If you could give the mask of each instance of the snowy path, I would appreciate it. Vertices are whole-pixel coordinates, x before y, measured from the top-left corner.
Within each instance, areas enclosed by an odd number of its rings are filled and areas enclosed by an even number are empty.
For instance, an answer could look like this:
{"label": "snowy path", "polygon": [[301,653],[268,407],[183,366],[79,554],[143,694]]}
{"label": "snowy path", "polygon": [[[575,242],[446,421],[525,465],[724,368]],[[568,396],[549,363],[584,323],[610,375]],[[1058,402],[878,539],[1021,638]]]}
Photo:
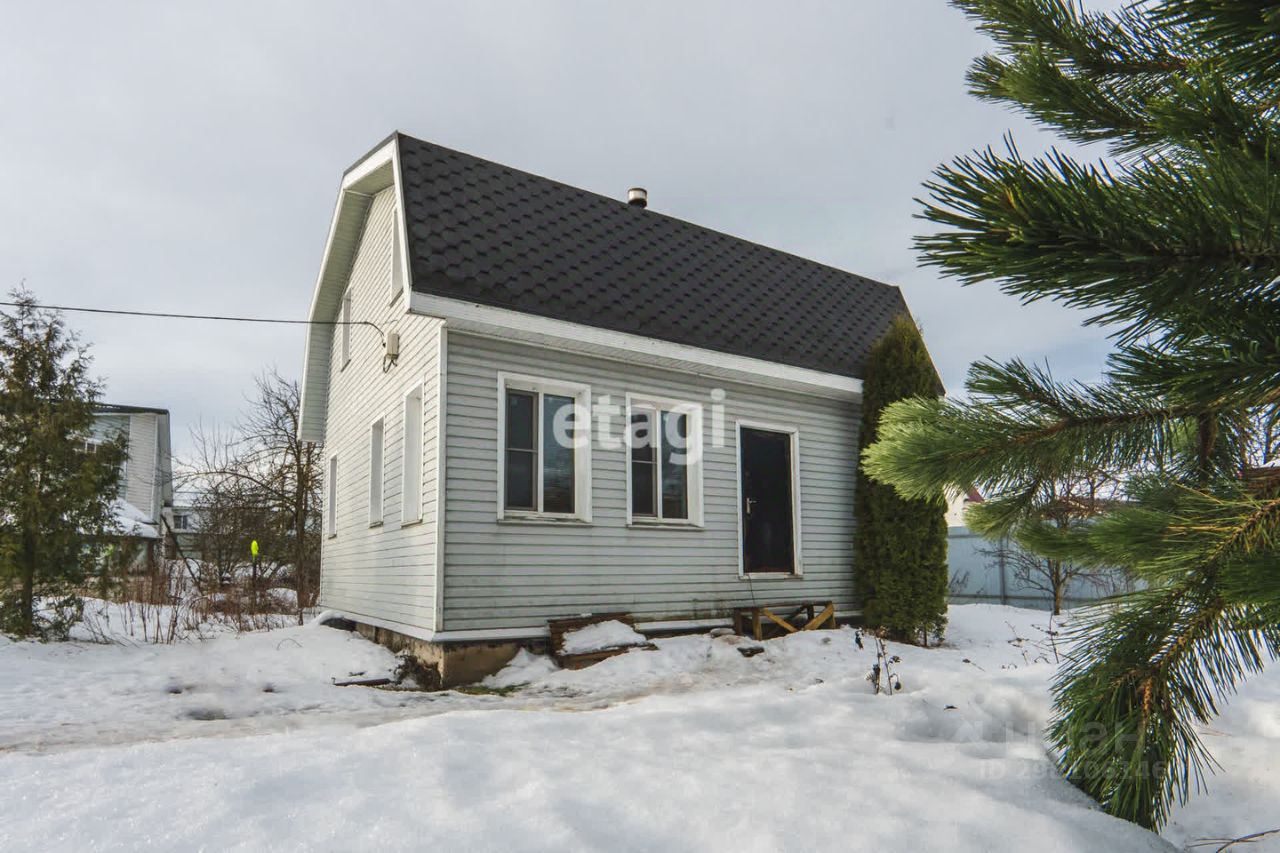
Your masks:
{"label": "snowy path", "polygon": [[768,643],[766,653],[744,659],[729,641],[700,636],[659,641],[658,652],[635,651],[579,672],[551,671],[540,659],[524,659],[498,680],[534,682],[510,697],[401,693],[330,686],[331,678],[386,673],[393,656],[355,637],[328,629],[294,628],[169,648],[0,645],[0,846],[0,850],[299,850],[504,849],[527,850],[774,850],[795,847],[861,850],[1173,850],[1195,839],[1236,835],[1280,825],[1280,679],[1265,678],[1248,687],[1209,740],[1228,772],[1211,780],[1214,792],[1182,809],[1165,834],[1178,846],[1105,815],[1057,775],[1038,736],[1049,710],[1046,685],[1054,669],[1042,649],[1014,637],[1043,638],[1044,614],[969,605],[952,609],[952,647],[932,651],[897,647],[905,693],[873,697],[863,679],[873,653],[855,648],[850,631],[820,632]]}

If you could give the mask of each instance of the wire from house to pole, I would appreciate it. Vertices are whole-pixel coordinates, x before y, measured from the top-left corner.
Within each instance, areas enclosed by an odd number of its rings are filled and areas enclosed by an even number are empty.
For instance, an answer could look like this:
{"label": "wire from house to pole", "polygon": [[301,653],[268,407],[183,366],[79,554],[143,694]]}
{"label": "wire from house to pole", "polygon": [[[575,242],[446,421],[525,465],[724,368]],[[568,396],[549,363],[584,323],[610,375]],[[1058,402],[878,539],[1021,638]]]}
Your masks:
{"label": "wire from house to pole", "polygon": [[[355,320],[349,321],[336,320],[332,321],[321,321],[292,319],[193,314],[65,306],[35,304],[30,307],[46,310],[115,315],[160,318],[275,324],[340,326],[341,325],[366,326],[378,332],[385,347],[386,337],[382,329],[376,324],[370,321]],[[28,304],[9,301],[0,301],[0,306],[23,307]]]}

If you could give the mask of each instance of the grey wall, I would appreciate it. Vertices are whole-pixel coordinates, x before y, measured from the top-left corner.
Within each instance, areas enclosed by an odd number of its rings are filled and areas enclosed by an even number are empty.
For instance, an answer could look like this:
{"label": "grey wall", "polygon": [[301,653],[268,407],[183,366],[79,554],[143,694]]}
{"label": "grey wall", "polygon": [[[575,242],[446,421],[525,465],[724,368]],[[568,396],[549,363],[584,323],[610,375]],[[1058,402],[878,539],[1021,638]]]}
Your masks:
{"label": "grey wall", "polygon": [[[398,365],[386,367],[381,337],[366,327],[351,328],[351,362],[341,364],[341,325],[329,330],[335,356],[329,368],[323,471],[327,477],[330,457],[337,457],[337,532],[322,539],[320,606],[343,611],[354,618],[411,633],[434,628],[436,537],[436,425],[440,320],[406,313],[404,295],[391,299],[394,193],[388,188],[373,199],[349,278],[353,320],[367,320],[401,334],[401,351]],[[403,402],[406,392],[420,386],[424,396],[422,435],[423,514],[420,522],[401,518],[405,427]],[[383,511],[380,519],[370,519],[370,430],[377,418],[384,418]],[[326,484],[324,514],[328,516]]]}
{"label": "grey wall", "polygon": [[[853,608],[853,496],[858,410],[853,403],[728,383],[696,376],[451,332],[448,337],[446,416],[446,525],[444,555],[444,630],[541,627],[550,618],[613,610],[628,611],[645,620],[721,617],[733,606],[833,598],[841,611]],[[497,521],[498,438],[496,433],[499,371],[591,385],[593,404],[604,394],[621,403],[627,392],[706,404],[714,387],[724,387],[727,443],[722,447],[712,447],[712,418],[703,417],[705,529],[639,529],[626,526],[625,451],[602,449],[598,432],[592,437],[593,519],[588,526],[551,526]],[[798,426],[803,577],[746,581],[739,578],[736,440],[734,426],[738,418]],[[622,441],[621,417],[614,421],[615,440]]]}

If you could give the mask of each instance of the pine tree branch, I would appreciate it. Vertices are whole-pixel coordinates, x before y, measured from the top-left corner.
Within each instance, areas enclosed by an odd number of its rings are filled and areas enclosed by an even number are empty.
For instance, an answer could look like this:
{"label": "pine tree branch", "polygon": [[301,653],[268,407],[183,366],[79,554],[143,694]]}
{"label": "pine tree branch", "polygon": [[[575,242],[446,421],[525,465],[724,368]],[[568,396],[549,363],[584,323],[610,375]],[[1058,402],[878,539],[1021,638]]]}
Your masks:
{"label": "pine tree branch", "polygon": [[1280,92],[1280,3],[1261,0],[1164,0],[1155,13],[1156,20],[1164,26],[1180,28],[1185,34],[1186,43],[1200,52],[1214,57],[1224,73],[1236,76],[1247,86],[1273,97]]}
{"label": "pine tree branch", "polygon": [[1181,164],[1154,159],[1114,172],[1103,165],[1085,166],[1056,151],[1045,158],[1024,160],[1010,142],[1005,158],[989,150],[940,167],[926,187],[930,194],[921,217],[949,229],[915,240],[925,264],[939,267],[968,285],[998,277],[1001,289],[1028,302],[1048,298],[1093,311],[1090,322],[1127,324],[1130,338],[1148,332],[1185,312],[1185,305],[1211,300],[1223,305],[1234,300],[1280,301],[1280,240],[1273,211],[1280,209],[1280,182],[1271,179],[1269,166],[1241,156],[1219,155],[1211,163]]}
{"label": "pine tree branch", "polygon": [[863,452],[863,466],[869,477],[892,484],[904,496],[918,498],[975,485],[992,498],[1012,499],[1006,519],[1016,518],[1013,506],[1029,505],[1038,483],[1106,471],[1119,472],[1176,467],[1186,446],[1183,438],[1203,410],[1193,406],[1171,404],[1128,387],[1061,385],[1043,371],[1016,360],[1004,366],[981,362],[973,367],[966,386],[971,398],[965,402],[920,399],[900,401],[887,408],[880,420],[878,441]]}
{"label": "pine tree branch", "polygon": [[[1149,587],[1099,610],[1083,625],[1055,687],[1056,712],[1050,734],[1068,776],[1112,813],[1156,829],[1214,765],[1196,731],[1238,684],[1280,650],[1280,477],[1257,477],[1249,469],[1251,455],[1280,457],[1274,426],[1280,406],[1280,180],[1272,160],[1280,142],[1280,4],[1242,0],[1151,0],[1108,14],[1086,12],[1075,0],[960,0],[956,4],[996,41],[996,49],[975,63],[968,82],[978,97],[1007,104],[1075,140],[1105,142],[1121,163],[1088,165],[1056,152],[1026,161],[1009,142],[1005,155],[981,151],[938,168],[920,215],[941,229],[916,241],[924,261],[967,284],[990,280],[1025,301],[1052,299],[1089,312],[1090,322],[1116,324],[1122,346],[1100,386],[1054,383],[1046,372],[1017,363],[975,366],[969,402],[901,401],[883,412],[877,442],[863,451],[863,470],[907,496],[935,493],[945,486],[980,486],[991,500],[970,514],[985,533],[1014,531],[1043,554],[1130,569]],[[1057,477],[1102,470],[1114,475],[1127,493],[1091,523],[1060,535],[1041,522]]]}
{"label": "pine tree branch", "polygon": [[1214,764],[1194,728],[1217,714],[1217,702],[1232,692],[1241,679],[1261,670],[1266,659],[1280,653],[1280,632],[1251,609],[1233,607],[1215,593],[1212,575],[1199,574],[1178,585],[1131,595],[1119,610],[1099,614],[1076,630],[1067,663],[1054,686],[1057,712],[1050,728],[1050,739],[1059,747],[1062,770],[1112,813],[1152,828],[1162,825],[1174,800],[1184,802],[1193,784],[1199,790]]}

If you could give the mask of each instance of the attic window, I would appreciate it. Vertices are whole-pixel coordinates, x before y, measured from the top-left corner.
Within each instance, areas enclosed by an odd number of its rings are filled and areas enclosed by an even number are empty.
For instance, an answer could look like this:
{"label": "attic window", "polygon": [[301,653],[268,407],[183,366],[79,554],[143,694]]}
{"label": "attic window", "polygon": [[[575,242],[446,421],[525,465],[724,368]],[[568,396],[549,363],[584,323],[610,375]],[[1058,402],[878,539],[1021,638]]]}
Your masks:
{"label": "attic window", "polygon": [[390,300],[393,304],[404,290],[404,267],[402,257],[402,244],[400,220],[398,211],[394,211],[392,225],[392,251],[390,289]]}

